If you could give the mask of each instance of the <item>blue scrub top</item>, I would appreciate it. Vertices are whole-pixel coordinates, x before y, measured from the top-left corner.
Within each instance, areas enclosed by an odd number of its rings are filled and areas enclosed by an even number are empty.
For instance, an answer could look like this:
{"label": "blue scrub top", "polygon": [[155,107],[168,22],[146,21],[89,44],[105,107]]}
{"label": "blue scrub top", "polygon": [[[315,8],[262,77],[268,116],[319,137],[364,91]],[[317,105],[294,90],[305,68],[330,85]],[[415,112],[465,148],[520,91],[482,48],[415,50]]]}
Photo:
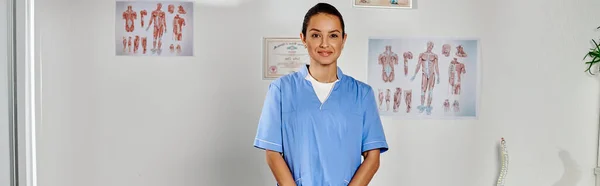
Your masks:
{"label": "blue scrub top", "polygon": [[371,86],[342,73],[341,68],[337,68],[338,81],[334,86],[328,98],[322,104],[315,93],[311,82],[305,78],[308,74],[308,65],[303,65],[302,69],[297,72],[283,76],[275,80],[270,84],[259,121],[254,146],[260,149],[266,149],[282,153],[295,181],[298,186],[345,186],[349,183],[362,162],[362,152],[374,149],[380,149],[382,153],[388,151],[388,146],[378,111],[374,93]]}

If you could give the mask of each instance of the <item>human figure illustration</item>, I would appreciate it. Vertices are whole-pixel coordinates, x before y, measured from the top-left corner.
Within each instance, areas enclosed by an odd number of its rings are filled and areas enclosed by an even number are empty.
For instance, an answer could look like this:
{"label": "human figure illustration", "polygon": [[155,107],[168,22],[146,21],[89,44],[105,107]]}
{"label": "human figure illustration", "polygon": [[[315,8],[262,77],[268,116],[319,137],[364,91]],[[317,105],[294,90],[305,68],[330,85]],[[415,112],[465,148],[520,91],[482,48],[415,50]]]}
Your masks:
{"label": "human figure illustration", "polygon": [[450,106],[449,101],[450,100],[446,99],[443,104],[443,105],[445,112],[448,112],[450,110]]}
{"label": "human figure illustration", "polygon": [[128,52],[131,52],[132,48],[132,38],[130,35],[128,38]]}
{"label": "human figure illustration", "polygon": [[171,44],[169,48],[171,53],[174,53],[175,52],[175,48],[173,44]]}
{"label": "human figure illustration", "polygon": [[178,8],[178,13],[181,14],[186,14],[186,11],[185,11],[183,6],[181,5],[179,5]]}
{"label": "human figure illustration", "polygon": [[[177,54],[180,54],[182,51],[181,45],[178,44],[176,47],[176,50]],[[290,73],[293,73],[295,71],[290,71]]]}
{"label": "human figure illustration", "polygon": [[141,10],[140,12],[141,24],[142,29],[144,26],[144,18],[147,14],[147,11],[145,10]]}
{"label": "human figure illustration", "polygon": [[140,41],[140,37],[137,35],[136,34],[134,41],[134,53],[137,53],[139,47]]}
{"label": "human figure illustration", "polygon": [[464,58],[468,56],[466,52],[465,53],[463,46],[461,45],[459,45],[456,47],[457,51],[455,55],[458,57]]}
{"label": "human figure illustration", "polygon": [[378,104],[379,110],[382,110],[382,106],[384,99],[384,94],[382,90],[383,89],[378,89]]}
{"label": "human figure illustration", "polygon": [[411,106],[412,100],[412,91],[411,89],[407,90],[405,88],[404,92],[405,98],[406,109],[406,113],[409,113],[411,110],[412,104]]}
{"label": "human figure illustration", "polygon": [[384,82],[392,82],[394,79],[394,65],[398,65],[398,55],[390,50],[392,47],[388,45],[389,46],[385,46],[385,51],[378,56],[378,64],[382,65],[382,78]]}
{"label": "human figure illustration", "polygon": [[458,98],[461,92],[461,84],[462,78],[466,73],[466,69],[464,63],[459,62],[457,58],[454,58],[450,63],[448,70],[449,74],[449,80],[450,96],[454,98],[453,105],[455,112],[458,112],[459,108],[459,103]]}
{"label": "human figure illustration", "polygon": [[[439,76],[438,59],[438,55],[432,52],[434,45],[430,40],[427,44],[427,50],[419,55],[418,62],[417,66],[415,70],[415,74],[412,76],[411,81],[415,81],[414,80],[417,74],[422,67],[421,94],[421,105],[418,106],[418,108],[421,113],[426,110],[428,115],[430,115],[432,108],[431,106],[433,89],[437,78],[437,84],[439,84]],[[425,101],[426,95],[427,93],[427,106],[425,106]]]}
{"label": "human figure illustration", "polygon": [[450,55],[451,49],[451,45],[449,44],[444,44],[442,47],[442,53],[445,57],[449,57]]}
{"label": "human figure illustration", "polygon": [[406,77],[408,74],[408,60],[409,60],[413,59],[413,55],[412,52],[408,51],[403,54],[404,60],[404,73]]}
{"label": "human figure illustration", "polygon": [[[162,38],[163,34],[167,32],[167,26],[166,21],[165,12],[161,10],[162,6],[162,2],[157,4],[157,9],[153,11],[152,10],[150,21],[146,30],[148,30],[153,23],[154,25],[153,38],[154,36],[152,52],[155,53],[157,50],[160,54],[162,42]],[[158,49],[157,46],[157,42],[158,44]]]}
{"label": "human figure illustration", "polygon": [[390,0],[390,3],[393,4],[398,4],[398,1],[396,0]]}
{"label": "human figure illustration", "polygon": [[182,31],[183,31],[182,27],[187,25],[186,24],[185,19],[178,14],[174,17],[173,24],[173,40],[177,42],[177,50],[179,54],[181,51],[181,47],[180,43],[182,40]]}
{"label": "human figure illustration", "polygon": [[147,50],[147,37],[143,37],[141,38],[142,48],[143,49],[142,53],[145,54]]}
{"label": "human figure illustration", "polygon": [[386,110],[384,111],[389,111],[390,104],[391,98],[391,91],[390,89],[386,89],[385,102],[386,100]]}
{"label": "human figure illustration", "polygon": [[393,101],[393,112],[398,112],[399,110],[402,97],[401,98],[402,94],[402,89],[399,87],[398,86],[395,90]]}
{"label": "human figure illustration", "polygon": [[126,10],[124,11],[122,15],[123,19],[125,19],[125,28],[126,32],[133,32],[135,27],[134,24],[135,19],[137,19],[137,15],[136,11],[133,11],[132,5],[128,5]]}
{"label": "human figure illustration", "polygon": [[168,7],[168,12],[171,14],[173,14],[175,9],[175,6],[173,4],[169,4]]}
{"label": "human figure illustration", "polygon": [[126,52],[127,50],[127,39],[124,35],[123,37],[123,52]]}

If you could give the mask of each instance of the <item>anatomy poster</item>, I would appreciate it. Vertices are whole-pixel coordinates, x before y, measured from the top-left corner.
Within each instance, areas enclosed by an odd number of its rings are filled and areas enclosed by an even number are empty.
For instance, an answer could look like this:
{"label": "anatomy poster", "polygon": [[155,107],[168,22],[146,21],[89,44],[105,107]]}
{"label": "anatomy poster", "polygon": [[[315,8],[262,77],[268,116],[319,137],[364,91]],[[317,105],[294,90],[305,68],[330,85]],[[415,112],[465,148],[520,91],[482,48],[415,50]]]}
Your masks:
{"label": "anatomy poster", "polygon": [[360,7],[379,8],[412,8],[413,0],[352,0],[355,7]]}
{"label": "anatomy poster", "polygon": [[404,118],[422,118],[443,119],[476,118],[478,113],[480,70],[480,53],[479,39],[431,38],[414,37],[416,38],[370,38],[368,50],[368,83],[373,87],[381,116],[396,116]]}
{"label": "anatomy poster", "polygon": [[121,56],[193,56],[193,2],[185,1],[173,1],[125,0],[116,2],[116,32],[115,37],[116,55]]}

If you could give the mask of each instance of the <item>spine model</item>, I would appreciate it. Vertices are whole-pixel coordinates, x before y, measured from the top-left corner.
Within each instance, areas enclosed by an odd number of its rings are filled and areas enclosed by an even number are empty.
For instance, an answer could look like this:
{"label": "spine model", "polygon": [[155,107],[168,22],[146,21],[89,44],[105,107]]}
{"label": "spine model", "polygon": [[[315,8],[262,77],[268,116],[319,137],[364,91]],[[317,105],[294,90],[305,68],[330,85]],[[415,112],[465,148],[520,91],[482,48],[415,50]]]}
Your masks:
{"label": "spine model", "polygon": [[501,150],[500,154],[501,158],[501,168],[497,183],[497,186],[504,186],[504,182],[507,172],[508,168],[508,164],[509,160],[508,153],[505,140],[503,137],[501,140],[501,145],[500,150]]}

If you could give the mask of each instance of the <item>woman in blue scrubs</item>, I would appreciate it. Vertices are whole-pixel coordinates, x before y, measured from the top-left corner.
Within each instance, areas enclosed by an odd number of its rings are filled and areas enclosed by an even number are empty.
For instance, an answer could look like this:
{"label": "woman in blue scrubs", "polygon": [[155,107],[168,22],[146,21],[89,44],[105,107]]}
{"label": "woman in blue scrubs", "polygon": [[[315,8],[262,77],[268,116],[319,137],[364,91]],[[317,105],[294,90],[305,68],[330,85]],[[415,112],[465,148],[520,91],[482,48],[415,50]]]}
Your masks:
{"label": "woman in blue scrubs", "polygon": [[380,166],[380,154],[389,150],[378,111],[374,93],[372,87],[346,74],[336,65],[347,38],[343,17],[335,7],[326,3],[319,3],[309,9],[305,16],[300,36],[307,49],[311,59],[310,64],[304,66],[297,72],[276,79],[269,86],[260,117],[253,146],[266,151],[266,160],[278,184],[284,186],[366,186],[370,181]]}

